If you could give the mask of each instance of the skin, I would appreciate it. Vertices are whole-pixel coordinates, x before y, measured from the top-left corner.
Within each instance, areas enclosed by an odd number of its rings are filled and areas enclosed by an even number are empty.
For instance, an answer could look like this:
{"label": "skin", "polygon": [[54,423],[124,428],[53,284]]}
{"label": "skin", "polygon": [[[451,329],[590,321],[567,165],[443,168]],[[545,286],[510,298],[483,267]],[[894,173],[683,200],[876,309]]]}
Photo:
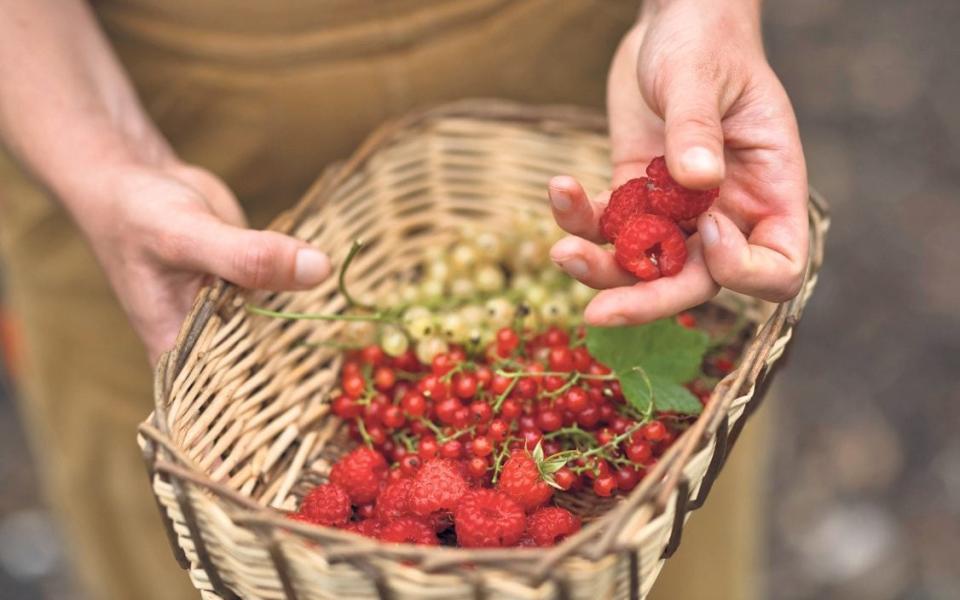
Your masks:
{"label": "skin", "polygon": [[799,291],[808,251],[806,202],[808,191],[805,165],[795,117],[786,92],[769,66],[763,52],[759,21],[760,6],[758,1],[665,0],[646,2],[638,21],[621,42],[608,76],[608,108],[611,132],[614,187],[641,175],[652,157],[665,154],[671,175],[684,186],[699,189],[720,188],[720,198],[697,220],[697,231],[687,240],[689,259],[680,275],[642,283],[619,267],[598,231],[598,219],[609,197],[609,191],[590,199],[573,177],[559,176],[550,180],[549,193],[557,223],[572,236],[560,240],[551,250],[551,258],[567,272],[589,286],[602,290],[586,308],[585,319],[594,326],[641,323],[668,316],[709,300],[723,287],[774,302],[792,298]]}
{"label": "skin", "polygon": [[[684,185],[709,188],[723,180],[720,202],[699,221],[700,234],[690,237],[690,262],[679,276],[639,286],[616,266],[610,254],[596,245],[596,221],[604,198],[590,200],[571,177],[556,177],[549,187],[558,222],[574,236],[557,243],[551,257],[573,275],[592,286],[606,288],[587,309],[587,319],[594,323],[640,322],[669,314],[708,299],[721,285],[770,299],[784,299],[796,292],[806,251],[804,166],[794,119],[787,97],[763,58],[758,23],[759,8],[754,1],[668,0],[647,3],[638,23],[624,39],[612,65],[609,80],[609,106],[616,167],[613,185],[637,174],[651,157],[666,152],[671,172]],[[81,0],[0,0],[0,138],[19,160],[63,204],[84,233],[153,362],[172,344],[202,280],[212,274],[245,287],[275,290],[308,289],[331,273],[330,259],[303,241],[275,233],[247,229],[241,207],[227,186],[211,172],[183,163],[149,120],[87,4]],[[693,146],[707,149],[696,162],[684,159]]]}

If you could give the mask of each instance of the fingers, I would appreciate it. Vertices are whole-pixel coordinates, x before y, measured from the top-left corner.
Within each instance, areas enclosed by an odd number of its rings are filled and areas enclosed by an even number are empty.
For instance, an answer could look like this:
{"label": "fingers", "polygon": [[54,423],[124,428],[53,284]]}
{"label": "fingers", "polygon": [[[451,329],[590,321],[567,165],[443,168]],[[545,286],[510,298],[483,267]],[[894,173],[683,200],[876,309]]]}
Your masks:
{"label": "fingers", "polygon": [[776,216],[768,217],[755,225],[748,240],[731,220],[719,212],[711,211],[700,216],[698,227],[702,239],[705,262],[710,274],[717,283],[732,290],[775,302],[782,302],[794,297],[799,292],[807,260],[807,224],[801,215]]}
{"label": "fingers", "polygon": [[706,268],[700,246],[699,235],[688,238],[688,260],[682,271],[675,276],[662,278],[649,282],[642,282],[629,287],[619,287],[602,291],[590,302],[585,311],[585,319],[588,324],[599,326],[613,326],[644,323],[669,316],[707,301],[717,294],[719,288]]}
{"label": "fingers", "polygon": [[184,268],[210,273],[243,287],[254,289],[281,290],[311,288],[331,275],[331,263],[326,255],[305,242],[276,232],[251,230],[232,226],[207,215],[193,218],[180,241],[170,245],[165,259]]}
{"label": "fingers", "polygon": [[551,179],[548,185],[548,193],[554,217],[560,227],[571,234],[600,243],[604,241],[598,227],[598,220],[606,203],[599,204],[590,200],[580,184],[574,178],[567,176],[556,176]]}
{"label": "fingers", "polygon": [[636,283],[637,279],[621,268],[615,259],[613,253],[583,239],[576,237],[567,237],[557,242],[550,251],[551,260],[570,275],[586,285],[595,289],[604,289],[613,287],[626,286]]}
{"label": "fingers", "polygon": [[716,85],[703,77],[698,69],[690,68],[681,71],[672,77],[664,92],[663,99],[666,157],[670,173],[680,184],[690,188],[703,189],[718,187],[724,178],[724,164],[722,119],[718,89]]}

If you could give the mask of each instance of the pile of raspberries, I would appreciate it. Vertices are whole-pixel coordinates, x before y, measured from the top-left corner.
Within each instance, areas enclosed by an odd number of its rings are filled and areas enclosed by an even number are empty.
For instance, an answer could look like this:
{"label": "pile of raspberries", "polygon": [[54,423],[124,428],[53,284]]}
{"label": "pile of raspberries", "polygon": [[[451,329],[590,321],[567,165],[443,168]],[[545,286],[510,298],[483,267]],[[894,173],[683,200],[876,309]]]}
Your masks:
{"label": "pile of raspberries", "polygon": [[710,207],[719,194],[719,189],[701,191],[688,189],[677,183],[668,172],[665,157],[654,158],[646,170],[647,176],[630,180],[615,190],[599,221],[601,233],[606,240],[614,244],[616,260],[621,267],[645,282],[680,273],[687,258],[684,232],[678,224],[689,224]]}
{"label": "pile of raspberries", "polygon": [[507,460],[495,489],[478,486],[460,461],[439,457],[427,460],[408,476],[404,476],[403,467],[390,471],[385,456],[371,448],[362,445],[346,455],[333,466],[328,482],[313,488],[304,498],[298,511],[289,516],[296,520],[343,529],[386,542],[428,545],[440,545],[441,537],[455,535],[456,544],[461,547],[551,546],[580,529],[580,520],[564,508],[546,505],[553,495],[553,488],[544,482],[535,462],[526,450],[515,450]]}

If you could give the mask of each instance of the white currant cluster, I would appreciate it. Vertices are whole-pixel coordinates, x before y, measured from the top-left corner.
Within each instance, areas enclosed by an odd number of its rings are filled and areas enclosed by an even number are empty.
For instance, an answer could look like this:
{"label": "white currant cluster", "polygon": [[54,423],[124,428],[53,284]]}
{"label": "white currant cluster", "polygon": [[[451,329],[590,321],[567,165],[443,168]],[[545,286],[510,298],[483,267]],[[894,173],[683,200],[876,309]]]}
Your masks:
{"label": "white currant cluster", "polygon": [[525,331],[537,331],[550,325],[568,326],[577,320],[595,291],[568,276],[548,259],[549,248],[560,236],[560,230],[541,217],[522,215],[513,231],[502,233],[466,227],[460,230],[457,241],[448,246],[431,247],[427,252],[421,274],[414,283],[400,285],[374,299],[380,314],[396,315],[396,322],[354,321],[345,324],[341,338],[344,343],[354,345],[380,344],[386,354],[401,356],[413,345],[418,361],[427,364],[437,355],[448,351],[452,343],[471,349],[483,349],[491,343],[500,328],[515,326]]}

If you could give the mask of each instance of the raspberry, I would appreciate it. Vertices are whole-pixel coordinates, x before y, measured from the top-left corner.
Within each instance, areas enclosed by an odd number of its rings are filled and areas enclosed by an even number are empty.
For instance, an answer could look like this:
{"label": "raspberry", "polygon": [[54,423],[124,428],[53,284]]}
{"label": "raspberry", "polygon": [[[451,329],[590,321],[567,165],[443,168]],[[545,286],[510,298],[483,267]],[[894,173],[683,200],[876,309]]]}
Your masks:
{"label": "raspberry", "polygon": [[532,540],[534,545],[542,547],[552,546],[566,537],[575,533],[580,529],[581,524],[579,519],[566,509],[555,507],[545,507],[539,509],[528,517],[526,524],[526,536]]}
{"label": "raspberry", "polygon": [[388,521],[409,514],[409,494],[412,484],[412,480],[408,478],[404,478],[387,484],[380,493],[376,500],[375,511],[375,517],[383,521]]}
{"label": "raspberry", "polygon": [[497,485],[498,489],[510,497],[528,511],[532,510],[547,502],[553,494],[552,489],[543,479],[536,463],[528,452],[521,450],[515,450],[504,464]]}
{"label": "raspberry", "polygon": [[705,191],[688,189],[677,183],[669,174],[664,157],[656,157],[647,168],[647,173],[653,184],[647,192],[647,203],[645,212],[661,215],[675,221],[683,221],[695,218],[708,209],[713,202],[718,196],[719,192],[717,188]]}
{"label": "raspberry", "polygon": [[351,514],[350,497],[339,485],[329,483],[320,485],[314,488],[304,497],[299,511],[308,522],[329,526],[339,525],[347,522]]}
{"label": "raspberry", "polygon": [[387,464],[385,458],[378,452],[370,448],[363,446],[354,450],[339,460],[332,468],[329,476],[330,482],[334,483],[346,490],[354,504],[365,504],[373,502],[376,498],[387,474]]}
{"label": "raspberry", "polygon": [[497,547],[512,546],[519,542],[525,530],[525,517],[523,509],[519,504],[503,493],[487,489],[470,491],[463,496],[454,513],[454,525],[459,545],[463,547]]}
{"label": "raspberry", "polygon": [[615,241],[620,231],[629,219],[636,215],[647,211],[648,198],[647,197],[649,180],[645,177],[629,180],[612,192],[610,200],[600,218],[599,223],[601,234],[611,243]]}
{"label": "raspberry", "polygon": [[427,517],[436,512],[445,510],[450,511],[454,509],[460,499],[468,490],[468,484],[458,464],[454,460],[439,458],[427,460],[413,478],[408,497],[410,512],[418,516]]}
{"label": "raspberry", "polygon": [[369,538],[379,538],[382,526],[381,522],[375,519],[364,519],[364,520],[347,523],[340,528]]}
{"label": "raspberry", "polygon": [[654,280],[662,276],[670,276],[679,273],[685,263],[687,255],[684,235],[677,225],[665,217],[648,214],[633,217],[622,229],[615,245],[615,258],[619,265],[640,279],[646,281]]}
{"label": "raspberry", "polygon": [[428,545],[438,545],[439,541],[431,525],[418,518],[408,516],[386,521],[380,526],[379,539],[386,542]]}

